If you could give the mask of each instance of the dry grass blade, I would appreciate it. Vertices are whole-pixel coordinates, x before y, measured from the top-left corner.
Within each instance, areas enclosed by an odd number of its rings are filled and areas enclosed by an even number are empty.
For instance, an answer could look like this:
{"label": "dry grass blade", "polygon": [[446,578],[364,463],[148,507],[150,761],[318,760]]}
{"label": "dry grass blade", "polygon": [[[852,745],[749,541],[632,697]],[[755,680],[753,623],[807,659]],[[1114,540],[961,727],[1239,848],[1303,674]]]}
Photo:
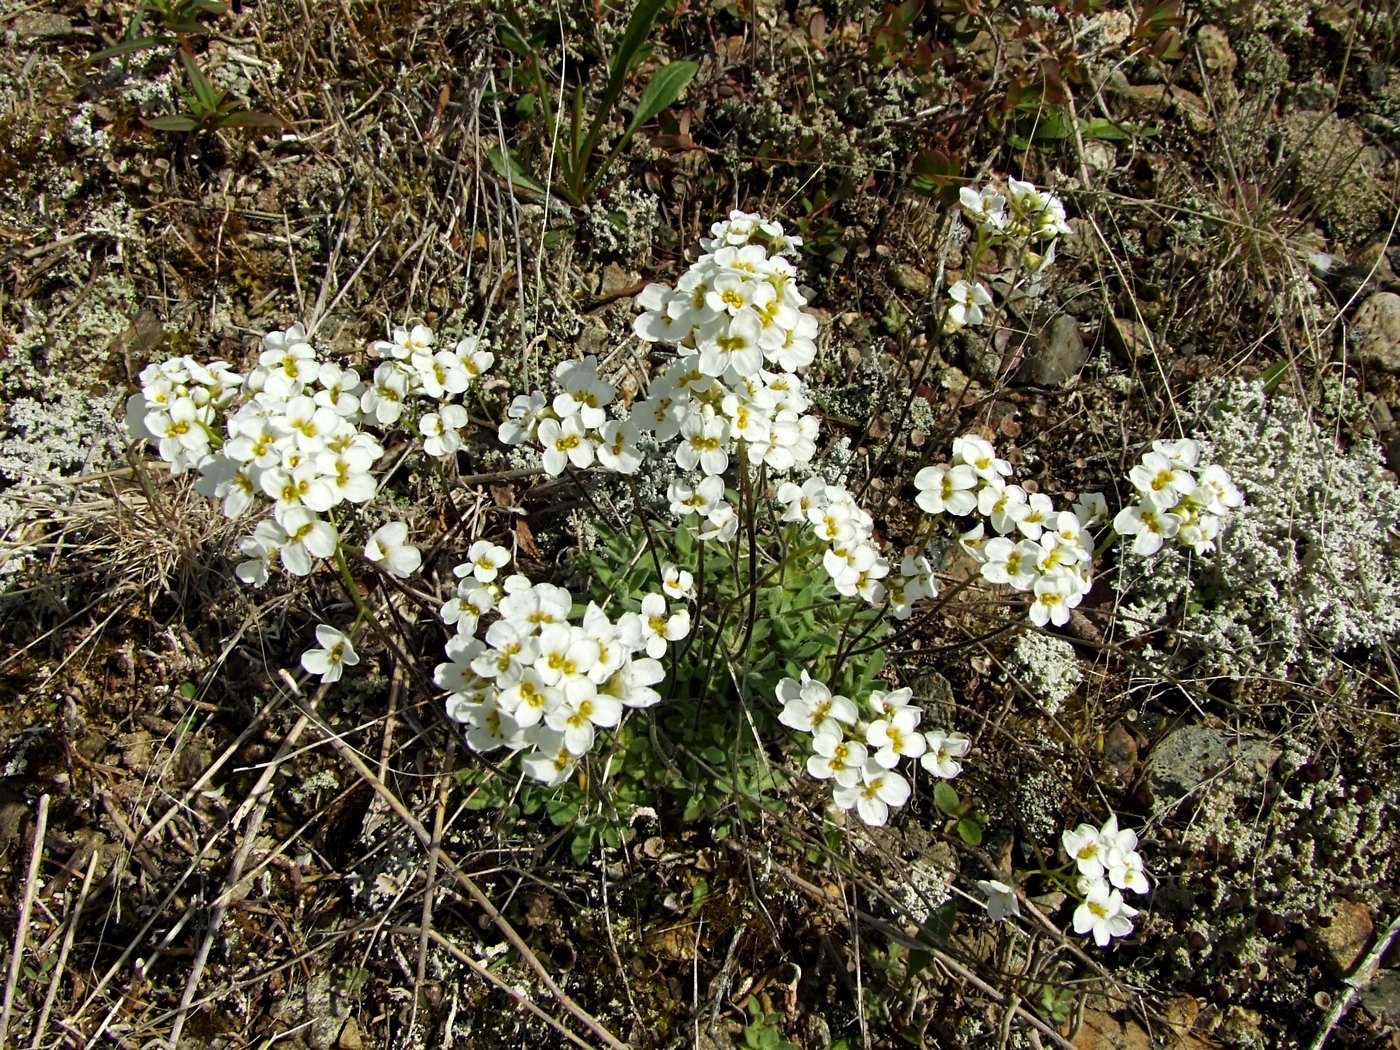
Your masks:
{"label": "dry grass blade", "polygon": [[[627,1050],[626,1045],[616,1038],[595,1018],[574,1001],[558,984],[517,932],[475,882],[454,861],[439,850],[441,862],[447,866],[457,883],[486,914],[494,925],[565,1010],[613,1050]],[[434,839],[422,824],[349,745],[322,724],[305,702],[295,681],[283,671],[283,680],[291,695],[293,703],[313,722],[314,728],[323,734],[341,757],[394,812],[412,832],[425,850],[433,850]]]}
{"label": "dry grass blade", "polygon": [[[209,914],[206,930],[190,970],[169,1037],[169,1044],[177,1047],[191,1006],[196,996],[213,943],[220,932],[233,894],[242,877],[243,871],[257,838],[267,806],[272,796],[271,786],[283,762],[292,751],[308,723],[308,716],[302,715],[288,731],[275,755],[265,768],[250,793],[247,801],[252,803],[247,819],[242,822],[243,836],[227,873],[224,891],[214,903]],[[234,819],[235,825],[247,806],[246,802]]]}
{"label": "dry grass blade", "polygon": [[37,809],[32,847],[18,917],[18,922],[3,994],[3,1004],[0,1008],[0,1046],[6,1046],[17,981],[20,975],[29,931],[30,916],[37,890],[39,870],[43,855],[48,821],[50,797],[46,792],[40,797]]}

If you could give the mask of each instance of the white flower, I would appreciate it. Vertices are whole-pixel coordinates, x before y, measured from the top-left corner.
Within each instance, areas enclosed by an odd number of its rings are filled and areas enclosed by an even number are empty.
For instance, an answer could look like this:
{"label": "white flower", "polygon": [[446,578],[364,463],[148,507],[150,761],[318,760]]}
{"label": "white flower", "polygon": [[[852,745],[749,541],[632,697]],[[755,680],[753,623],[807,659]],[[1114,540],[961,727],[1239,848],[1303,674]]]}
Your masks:
{"label": "white flower", "polygon": [[1129,470],[1129,479],[1158,512],[1167,511],[1176,505],[1182,497],[1192,494],[1197,486],[1193,475],[1178,462],[1160,452],[1154,451],[1143,455],[1141,463]]}
{"label": "white flower", "polygon": [[1122,536],[1135,536],[1133,551],[1139,556],[1146,556],[1156,553],[1162,546],[1164,541],[1177,535],[1181,526],[1181,518],[1176,514],[1158,510],[1152,504],[1144,502],[1126,507],[1119,511],[1113,521],[1113,528]]}
{"label": "white flower", "polygon": [[971,747],[971,740],[963,734],[946,732],[942,730],[935,730],[924,733],[927,749],[919,760],[922,767],[933,776],[945,779],[952,779],[959,775],[962,769],[960,759],[968,753]]}
{"label": "white flower", "polygon": [[662,590],[669,597],[676,599],[691,599],[695,595],[693,574],[667,561],[662,567]]}
{"label": "white flower", "polygon": [[1041,575],[1036,579],[1033,589],[1034,598],[1029,609],[1029,618],[1037,627],[1045,627],[1047,623],[1063,627],[1069,620],[1071,610],[1081,597],[1073,579],[1060,575]]}
{"label": "white flower", "polygon": [[724,473],[728,465],[728,446],[730,438],[730,422],[706,404],[701,412],[689,414],[681,425],[681,440],[675,451],[676,462],[683,470],[693,470],[698,466],[704,474],[716,476]]}
{"label": "white flower", "polygon": [[779,722],[793,729],[817,734],[830,721],[854,726],[859,717],[858,709],[852,700],[838,694],[832,694],[826,685],[806,677],[801,681],[786,677],[780,681],[775,691],[778,699],[784,702],[784,707],[779,716]]}
{"label": "white flower", "polygon": [[1073,512],[1080,525],[1085,528],[1090,528],[1108,520],[1108,508],[1105,496],[1100,492],[1085,492],[1074,505]]}
{"label": "white flower", "polygon": [[916,731],[923,713],[916,708],[904,707],[889,717],[876,720],[867,728],[866,741],[871,748],[876,749],[873,759],[886,769],[894,769],[904,757],[919,757],[925,753],[928,746],[926,738]]}
{"label": "white flower", "polygon": [[407,578],[417,571],[423,560],[419,550],[408,543],[408,525],[398,521],[385,524],[376,531],[367,542],[364,551],[365,558],[387,573],[398,578]]}
{"label": "white flower", "polygon": [[319,675],[323,683],[335,682],[341,678],[344,666],[353,666],[359,663],[359,658],[352,645],[350,637],[332,626],[319,624],[315,631],[320,647],[308,650],[302,654],[300,663],[309,674]]}
{"label": "white flower", "polygon": [[410,329],[396,327],[392,333],[392,341],[377,341],[371,344],[370,349],[382,357],[400,360],[406,360],[415,353],[420,354],[429,352],[434,342],[434,333],[426,326],[419,324]]}
{"label": "white flower", "polygon": [[664,596],[659,594],[649,594],[643,597],[638,622],[643,647],[650,658],[658,659],[664,655],[668,643],[683,639],[690,633],[690,612],[683,608],[668,614]]}
{"label": "white flower", "polygon": [[287,541],[282,545],[280,553],[283,566],[289,573],[298,576],[310,575],[313,558],[328,558],[334,555],[339,542],[337,531],[333,525],[318,518],[316,514],[303,506],[293,506],[277,515],[277,522],[287,534]]}
{"label": "white flower", "polygon": [[970,284],[964,280],[958,280],[947,291],[952,302],[947,311],[947,320],[950,328],[959,328],[969,325],[980,325],[984,319],[984,312],[982,308],[992,302],[992,296],[981,283]]}
{"label": "white flower", "polygon": [[461,447],[462,443],[459,430],[466,425],[469,419],[467,410],[459,404],[443,405],[437,412],[428,412],[420,419],[419,428],[424,437],[423,447],[430,456],[439,457],[455,454]]}
{"label": "white flower", "polygon": [[610,420],[603,425],[599,433],[599,442],[595,450],[598,462],[605,468],[619,474],[634,474],[642,464],[642,454],[636,449],[637,427],[631,420],[624,421]]}
{"label": "white flower", "polygon": [[562,361],[555,370],[555,376],[563,389],[554,399],[552,405],[555,412],[562,420],[577,415],[587,429],[596,430],[602,427],[606,419],[604,409],[615,397],[615,389],[597,375],[597,358],[590,355],[582,361]]}
{"label": "white flower", "polygon": [[986,440],[975,435],[966,435],[953,440],[952,447],[953,461],[970,465],[980,478],[988,482],[1000,482],[1002,478],[1011,476],[1013,469],[1009,461],[997,457],[993,446]]}
{"label": "white flower", "polygon": [[551,476],[559,476],[569,463],[580,469],[590,466],[594,460],[594,443],[587,433],[581,416],[576,414],[561,421],[554,419],[545,419],[538,425],[537,436],[544,449],[542,460],[543,469]]}
{"label": "white flower", "polygon": [[838,727],[831,731],[824,731],[815,735],[813,742],[814,755],[810,756],[806,764],[807,772],[815,779],[834,779],[838,785],[853,786],[861,780],[861,772],[867,760],[867,748],[858,741],[847,740]]}
{"label": "white flower", "polygon": [[1092,933],[1095,943],[1101,947],[1106,946],[1112,938],[1126,936],[1132,932],[1131,920],[1139,912],[1125,903],[1120,891],[1101,881],[1093,881],[1085,889],[1085,898],[1073,915],[1073,929],[1079,934]]}
{"label": "white flower", "polygon": [[1019,916],[1019,901],[1012,886],[996,880],[978,880],[976,884],[978,888],[987,898],[988,918],[998,922],[1004,921],[1010,916]]}
{"label": "white flower", "polygon": [[871,826],[882,826],[887,822],[889,810],[903,806],[911,794],[909,782],[899,774],[880,765],[870,758],[862,768],[860,782],[848,785],[839,783],[833,792],[833,800],[839,809],[846,810],[855,808],[862,821]]}
{"label": "white flower", "polygon": [[510,563],[511,557],[510,552],[504,547],[485,540],[476,540],[468,550],[468,562],[459,566],[453,571],[460,575],[466,575],[463,570],[470,571],[477,581],[485,585],[496,580],[500,570]]}
{"label": "white flower", "polygon": [[977,493],[978,478],[973,468],[967,464],[927,466],[917,473],[914,480],[919,492],[915,503],[928,514],[948,513],[957,516],[969,514],[977,507]]}

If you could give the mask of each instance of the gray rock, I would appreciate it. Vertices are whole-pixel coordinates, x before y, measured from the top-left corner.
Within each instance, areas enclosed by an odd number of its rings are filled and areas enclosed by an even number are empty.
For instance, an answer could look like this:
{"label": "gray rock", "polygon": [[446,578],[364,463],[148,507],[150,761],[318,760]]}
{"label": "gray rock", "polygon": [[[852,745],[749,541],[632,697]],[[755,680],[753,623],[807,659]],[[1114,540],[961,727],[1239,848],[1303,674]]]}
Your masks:
{"label": "gray rock", "polygon": [[1222,771],[1233,768],[1237,779],[1264,779],[1279,753],[1264,740],[1239,737],[1226,729],[1197,724],[1185,726],[1172,732],[1152,747],[1145,763],[1145,775],[1158,812],[1172,808]]}
{"label": "gray rock", "polygon": [[1363,367],[1393,373],[1400,372],[1400,295],[1389,292],[1379,292],[1370,296],[1357,311],[1352,321],[1352,334],[1356,344],[1356,358]]}
{"label": "gray rock", "polygon": [[14,25],[15,32],[21,41],[33,41],[45,39],[64,39],[74,35],[73,25],[70,19],[62,15],[37,11],[28,11],[20,14],[15,18]]}
{"label": "gray rock", "polygon": [[1018,371],[1016,378],[1018,382],[1047,387],[1063,386],[1078,375],[1087,360],[1087,350],[1077,322],[1067,314],[1058,314],[1027,348],[1027,354]]}
{"label": "gray rock", "polygon": [[1361,1001],[1369,1013],[1378,1020],[1383,1018],[1394,1024],[1400,1024],[1400,970],[1388,969],[1380,971],[1375,980],[1360,992]]}

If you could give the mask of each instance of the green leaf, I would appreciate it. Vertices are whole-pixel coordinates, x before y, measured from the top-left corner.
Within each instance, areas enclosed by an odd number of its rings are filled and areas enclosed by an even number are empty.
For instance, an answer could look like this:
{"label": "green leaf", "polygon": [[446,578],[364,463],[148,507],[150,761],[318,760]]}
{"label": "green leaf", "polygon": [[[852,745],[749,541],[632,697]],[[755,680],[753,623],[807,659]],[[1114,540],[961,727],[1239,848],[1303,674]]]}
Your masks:
{"label": "green leaf", "polygon": [[641,126],[678,100],[684,90],[697,74],[699,67],[697,63],[689,61],[677,61],[666,65],[656,73],[643,91],[636,111],[624,134],[624,138],[630,138]]}
{"label": "green leaf", "polygon": [[956,790],[945,780],[939,780],[934,789],[934,799],[936,807],[950,817],[959,818],[963,815],[963,808]]}
{"label": "green leaf", "polygon": [[201,127],[201,122],[192,116],[184,115],[168,115],[144,120],[145,125],[157,131],[182,132],[191,132]]}
{"label": "green leaf", "polygon": [[979,846],[982,840],[983,830],[981,823],[973,818],[963,818],[958,821],[956,829],[960,837],[967,844],[973,846]]}
{"label": "green leaf", "polygon": [[193,699],[197,694],[197,687],[194,682],[184,681],[178,687],[178,692],[180,696],[186,699]]}
{"label": "green leaf", "polygon": [[180,58],[187,74],[195,99],[204,112],[216,112],[226,93],[215,88],[200,68],[197,62],[188,52],[180,50]]}
{"label": "green leaf", "polygon": [[608,94],[612,94],[615,87],[619,89],[626,75],[640,59],[648,38],[666,0],[642,0],[636,6],[615,52],[610,68]]}
{"label": "green leaf", "polygon": [[1080,120],[1080,132],[1082,137],[1087,140],[1118,141],[1129,141],[1131,137],[1129,125],[1122,125],[1101,117]]}
{"label": "green leaf", "polygon": [[138,38],[124,41],[116,45],[99,51],[88,57],[87,62],[92,63],[102,61],[107,59],[131,54],[157,46],[163,42],[156,37],[152,36],[145,36]]}
{"label": "green leaf", "polygon": [[932,912],[920,927],[920,936],[935,942],[946,942],[952,934],[957,912],[955,900],[949,899]]}
{"label": "green leaf", "polygon": [[575,862],[581,865],[586,863],[592,850],[595,839],[595,831],[592,827],[580,829],[574,836],[571,843],[570,852]]}
{"label": "green leaf", "polygon": [[1264,369],[1260,377],[1266,394],[1272,395],[1276,392],[1289,370],[1289,363],[1284,360]]}
{"label": "green leaf", "polygon": [[494,146],[488,153],[488,160],[495,172],[504,179],[515,186],[543,196],[546,189],[527,174],[517,154],[513,151],[503,151],[500,146]]}

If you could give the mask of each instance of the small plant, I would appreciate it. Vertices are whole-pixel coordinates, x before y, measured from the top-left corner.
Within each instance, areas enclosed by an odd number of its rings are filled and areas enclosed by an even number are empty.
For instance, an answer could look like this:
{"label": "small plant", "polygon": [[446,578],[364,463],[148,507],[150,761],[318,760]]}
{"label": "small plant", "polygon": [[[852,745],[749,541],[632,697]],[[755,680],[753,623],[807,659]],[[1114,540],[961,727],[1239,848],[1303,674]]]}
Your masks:
{"label": "small plant", "polygon": [[[566,113],[557,110],[552,97],[562,89],[551,86],[545,74],[541,57],[517,14],[508,10],[497,39],[521,61],[517,69],[530,91],[517,107],[524,113],[540,112],[552,153],[557,151],[558,177],[552,187],[571,204],[580,206],[593,196],[613,164],[638,130],[677,100],[699,70],[696,62],[674,61],[658,69],[642,91],[636,108],[610,150],[599,160],[596,156],[603,132],[614,113],[629,77],[652,51],[648,40],[665,0],[644,0],[636,5],[608,66],[608,76],[593,114],[585,113],[586,84],[575,84]],[[491,151],[490,160],[498,175],[527,190],[543,194],[546,188],[527,173],[518,156],[502,144]]]}
{"label": "small plant", "polygon": [[200,68],[197,62],[189,52],[182,49],[178,54],[191,88],[185,99],[185,112],[160,116],[145,120],[146,125],[156,130],[174,132],[196,132],[227,128],[279,128],[283,123],[271,115],[253,111],[243,107],[225,91],[214,86]]}
{"label": "small plant", "polygon": [[[200,20],[203,15],[219,15],[226,12],[227,6],[219,0],[144,0],[128,23],[123,40],[118,44],[95,53],[87,61],[94,62],[178,43],[183,47],[187,36],[211,33],[210,27]],[[147,15],[155,15],[159,22],[159,28],[153,33],[144,32]]]}

